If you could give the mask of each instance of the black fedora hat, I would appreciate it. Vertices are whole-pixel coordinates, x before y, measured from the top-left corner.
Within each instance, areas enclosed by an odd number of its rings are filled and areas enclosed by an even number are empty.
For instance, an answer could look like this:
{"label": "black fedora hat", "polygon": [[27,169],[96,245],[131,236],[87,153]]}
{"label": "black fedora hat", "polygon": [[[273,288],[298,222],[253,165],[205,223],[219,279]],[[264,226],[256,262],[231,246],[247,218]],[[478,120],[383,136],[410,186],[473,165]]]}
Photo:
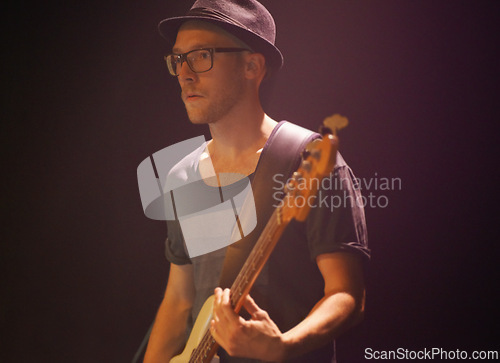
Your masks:
{"label": "black fedora hat", "polygon": [[164,19],[159,23],[158,28],[163,37],[173,44],[175,41],[178,30],[182,23],[189,20],[201,20],[214,23],[243,41],[255,51],[264,55],[270,68],[276,71],[283,65],[283,56],[279,50],[275,45],[276,29],[274,20],[272,16],[266,8],[256,0],[197,0],[193,5],[186,15]]}

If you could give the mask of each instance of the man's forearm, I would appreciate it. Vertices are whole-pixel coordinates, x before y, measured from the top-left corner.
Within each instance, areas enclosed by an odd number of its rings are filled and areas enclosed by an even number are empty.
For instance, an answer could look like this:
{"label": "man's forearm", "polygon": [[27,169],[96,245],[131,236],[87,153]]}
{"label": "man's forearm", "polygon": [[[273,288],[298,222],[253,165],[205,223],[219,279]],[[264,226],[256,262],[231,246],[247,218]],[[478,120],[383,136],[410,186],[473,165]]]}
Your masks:
{"label": "man's forearm", "polygon": [[293,328],[282,335],[282,354],[284,359],[295,357],[304,353],[315,349],[327,343],[361,320],[362,316],[362,304],[351,295],[343,292],[339,292],[325,297],[318,302],[310,313],[303,321]]}
{"label": "man's forearm", "polygon": [[185,343],[185,333],[187,321],[190,313],[190,307],[182,307],[178,305],[168,303],[168,301],[163,301],[158,311],[155,321],[148,344],[145,356],[144,363],[163,363],[168,362],[174,356],[180,353]]}

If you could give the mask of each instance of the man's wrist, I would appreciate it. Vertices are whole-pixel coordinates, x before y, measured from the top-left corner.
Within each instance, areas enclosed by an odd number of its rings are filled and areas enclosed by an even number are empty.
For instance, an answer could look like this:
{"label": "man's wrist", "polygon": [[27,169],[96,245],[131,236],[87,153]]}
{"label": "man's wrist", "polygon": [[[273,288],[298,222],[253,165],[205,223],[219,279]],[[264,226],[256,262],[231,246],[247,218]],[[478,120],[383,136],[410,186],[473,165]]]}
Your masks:
{"label": "man's wrist", "polygon": [[290,358],[292,349],[293,343],[289,335],[285,333],[280,335],[279,344],[276,351],[277,355],[277,357],[276,361],[280,361],[278,362],[284,361]]}

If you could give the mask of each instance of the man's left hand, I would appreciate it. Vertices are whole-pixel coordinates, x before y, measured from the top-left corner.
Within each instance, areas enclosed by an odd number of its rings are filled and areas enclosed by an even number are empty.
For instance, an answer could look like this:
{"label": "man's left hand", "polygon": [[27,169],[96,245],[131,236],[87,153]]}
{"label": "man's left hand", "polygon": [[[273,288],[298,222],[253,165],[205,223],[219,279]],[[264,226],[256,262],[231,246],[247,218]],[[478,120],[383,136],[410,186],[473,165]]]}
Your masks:
{"label": "man's left hand", "polygon": [[211,322],[211,333],[219,345],[224,348],[229,355],[234,356],[258,359],[269,361],[273,361],[280,360],[284,353],[284,345],[282,339],[282,334],[276,325],[270,318],[267,312],[261,309],[248,294],[243,306],[251,316],[251,320],[246,320],[234,312],[233,308],[230,301],[230,289],[215,288],[215,296],[213,312],[213,318]]}

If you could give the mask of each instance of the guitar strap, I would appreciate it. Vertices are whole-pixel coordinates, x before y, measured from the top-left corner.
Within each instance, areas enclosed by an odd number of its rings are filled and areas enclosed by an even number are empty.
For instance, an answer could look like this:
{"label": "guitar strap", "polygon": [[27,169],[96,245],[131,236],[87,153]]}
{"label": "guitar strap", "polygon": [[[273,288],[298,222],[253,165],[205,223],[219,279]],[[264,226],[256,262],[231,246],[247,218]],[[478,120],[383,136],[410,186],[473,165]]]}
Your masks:
{"label": "guitar strap", "polygon": [[282,120],[273,130],[262,152],[251,184],[254,197],[257,219],[257,225],[253,231],[237,242],[232,244],[227,248],[219,284],[223,288],[229,288],[238,274],[272,214],[278,201],[275,197],[283,191],[272,188],[277,185],[273,178],[276,176],[281,183],[287,180],[293,171],[297,169],[301,160],[301,153],[309,142],[320,137],[320,135],[297,125]]}

